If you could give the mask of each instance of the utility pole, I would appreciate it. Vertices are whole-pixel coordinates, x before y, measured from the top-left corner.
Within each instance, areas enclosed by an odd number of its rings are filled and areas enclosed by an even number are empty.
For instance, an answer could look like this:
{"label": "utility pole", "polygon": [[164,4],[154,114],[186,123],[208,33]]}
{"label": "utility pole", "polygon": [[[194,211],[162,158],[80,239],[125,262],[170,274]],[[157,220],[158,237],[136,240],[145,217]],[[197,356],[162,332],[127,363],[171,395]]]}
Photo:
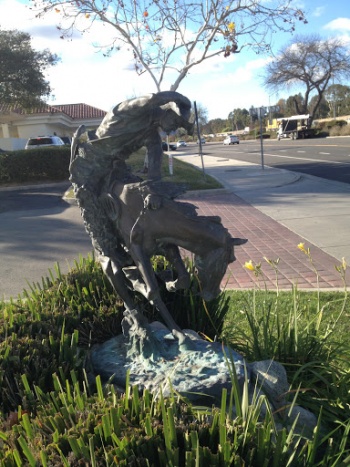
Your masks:
{"label": "utility pole", "polygon": [[336,118],[336,102],[335,95],[334,78],[334,73],[332,76],[333,84],[332,82],[333,86],[333,117],[335,121]]}
{"label": "utility pole", "polygon": [[253,116],[258,117],[260,125],[260,137],[261,159],[261,166],[263,170],[264,168],[264,157],[263,136],[263,130],[262,121],[263,117],[269,114],[270,114],[270,118],[272,112],[278,112],[279,110],[279,106],[272,106],[264,107],[266,106],[262,106],[258,108],[254,108],[252,106],[249,111],[250,116],[253,117]]}
{"label": "utility pole", "polygon": [[202,145],[201,135],[199,125],[198,113],[197,108],[196,101],[194,101],[195,120],[197,128],[197,133],[199,149],[199,154],[201,158],[202,168],[204,178],[206,176],[205,172],[203,156]]}
{"label": "utility pole", "polygon": [[264,171],[264,155],[263,140],[262,121],[263,115],[266,115],[268,111],[268,107],[264,107],[254,108],[252,107],[249,111],[251,117],[256,116],[258,117],[260,126],[260,138],[261,158],[261,166]]}
{"label": "utility pole", "polygon": [[263,140],[262,121],[263,113],[266,114],[266,111],[264,107],[260,107],[259,111],[260,129],[260,138],[261,156],[261,164],[263,171],[264,169],[264,155]]}

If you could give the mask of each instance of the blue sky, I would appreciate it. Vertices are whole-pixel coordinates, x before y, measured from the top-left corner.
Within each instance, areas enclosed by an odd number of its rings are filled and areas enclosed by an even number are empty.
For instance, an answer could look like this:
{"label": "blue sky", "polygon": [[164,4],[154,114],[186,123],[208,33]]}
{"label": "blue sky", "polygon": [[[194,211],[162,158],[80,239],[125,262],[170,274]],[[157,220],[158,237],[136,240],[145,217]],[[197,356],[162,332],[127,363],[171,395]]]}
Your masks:
{"label": "blue sky", "polygon": [[[57,104],[84,103],[107,110],[117,103],[128,98],[156,91],[146,74],[140,77],[126,66],[128,59],[125,52],[119,52],[112,57],[107,59],[97,52],[92,43],[95,39],[93,35],[78,36],[72,41],[61,40],[56,27],[57,18],[53,15],[38,20],[26,6],[28,0],[0,0],[0,28],[5,29],[17,29],[29,32],[33,39],[33,47],[38,50],[46,48],[60,56],[61,62],[49,70],[47,77],[53,89],[54,98],[48,103]],[[209,119],[218,118],[227,118],[228,113],[235,108],[275,104],[279,98],[288,96],[293,91],[270,95],[262,86],[262,77],[268,56],[256,55],[247,50],[228,58],[218,57],[207,61],[195,68],[181,84],[178,91],[205,107],[208,111]],[[295,0],[294,5],[303,9],[307,14],[308,24],[298,23],[295,34],[318,34],[325,38],[329,37],[340,36],[350,45],[350,0]],[[287,34],[274,34],[273,50],[275,53],[294,37]]]}

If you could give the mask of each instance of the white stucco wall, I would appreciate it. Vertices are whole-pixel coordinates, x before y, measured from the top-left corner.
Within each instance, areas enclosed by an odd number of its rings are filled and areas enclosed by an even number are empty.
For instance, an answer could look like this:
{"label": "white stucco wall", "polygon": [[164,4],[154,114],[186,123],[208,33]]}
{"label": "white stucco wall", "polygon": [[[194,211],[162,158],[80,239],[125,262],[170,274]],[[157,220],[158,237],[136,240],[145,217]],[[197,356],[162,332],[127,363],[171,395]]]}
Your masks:
{"label": "white stucco wall", "polygon": [[46,124],[40,123],[42,124],[31,124],[20,126],[18,124],[18,131],[19,137],[27,139],[32,137],[53,135],[56,133],[59,137],[62,133],[62,129],[60,126],[53,124]]}

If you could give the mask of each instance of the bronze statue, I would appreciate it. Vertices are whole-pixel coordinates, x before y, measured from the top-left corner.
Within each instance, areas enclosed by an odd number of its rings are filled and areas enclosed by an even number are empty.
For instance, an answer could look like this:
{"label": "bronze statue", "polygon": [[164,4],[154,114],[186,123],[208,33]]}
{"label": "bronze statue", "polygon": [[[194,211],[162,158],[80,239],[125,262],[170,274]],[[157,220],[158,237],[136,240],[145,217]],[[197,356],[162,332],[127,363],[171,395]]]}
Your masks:
{"label": "bronze statue", "polygon": [[[183,248],[193,253],[202,295],[205,300],[211,300],[220,293],[220,284],[229,263],[234,261],[234,245],[240,245],[247,240],[232,238],[218,217],[198,216],[194,205],[174,200],[183,191],[183,187],[161,181],[161,166],[162,152],[160,130],[167,132],[183,127],[191,132],[194,126],[190,121],[191,102],[185,97],[175,92],[160,92],[120,103],[107,115],[96,132],[96,136],[91,138],[82,126],[73,137],[70,170],[71,178],[86,227],[106,275],[129,311],[135,308],[134,292],[139,292],[158,308],[167,326],[173,331],[180,331],[161,299],[157,279],[151,263],[152,255],[164,255],[172,265],[176,273],[176,278],[165,283],[169,291],[189,287],[190,279],[178,248]],[[125,161],[131,154],[143,146],[147,148],[149,164],[148,180],[144,181],[129,171]]]}

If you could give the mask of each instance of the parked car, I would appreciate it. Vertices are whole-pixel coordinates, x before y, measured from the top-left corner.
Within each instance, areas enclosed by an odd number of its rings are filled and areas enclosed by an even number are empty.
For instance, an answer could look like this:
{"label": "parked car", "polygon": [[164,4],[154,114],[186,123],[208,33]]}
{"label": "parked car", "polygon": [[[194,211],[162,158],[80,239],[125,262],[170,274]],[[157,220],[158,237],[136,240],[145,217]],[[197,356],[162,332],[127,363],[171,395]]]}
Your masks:
{"label": "parked car", "polygon": [[169,151],[167,150],[175,151],[177,148],[177,146],[173,144],[169,144],[169,148],[168,149],[168,144],[166,142],[162,142],[162,147],[163,151]]}
{"label": "parked car", "polygon": [[177,148],[182,147],[186,147],[187,145],[187,143],[185,141],[181,140],[177,141],[177,145],[176,143]]}
{"label": "parked car", "polygon": [[62,136],[60,137],[62,141],[63,141],[65,145],[71,145],[72,139],[71,137],[67,136]]}
{"label": "parked car", "polygon": [[[203,137],[201,137],[201,144],[205,144],[206,142],[205,138]],[[197,139],[197,143],[198,145],[200,141],[198,140],[200,139]]]}
{"label": "parked car", "polygon": [[57,146],[64,146],[65,144],[60,137],[56,136],[40,136],[33,138],[29,138],[25,146],[25,149],[31,149],[40,147]]}
{"label": "parked car", "polygon": [[224,145],[239,144],[239,138],[235,135],[230,135],[226,137],[223,142]]}

